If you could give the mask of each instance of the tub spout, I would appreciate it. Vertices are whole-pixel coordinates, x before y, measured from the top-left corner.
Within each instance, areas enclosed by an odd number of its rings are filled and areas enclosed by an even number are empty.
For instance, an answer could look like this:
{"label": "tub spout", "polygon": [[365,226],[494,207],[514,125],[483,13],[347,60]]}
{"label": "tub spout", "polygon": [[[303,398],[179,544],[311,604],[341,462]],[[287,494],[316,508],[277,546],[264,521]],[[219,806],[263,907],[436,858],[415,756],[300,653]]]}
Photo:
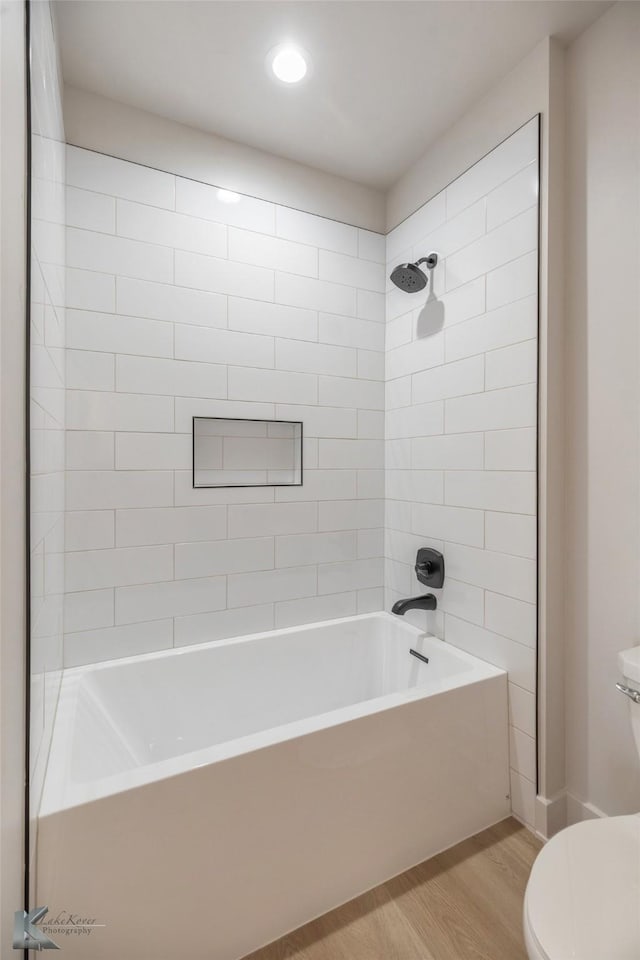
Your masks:
{"label": "tub spout", "polygon": [[408,611],[412,609],[431,610],[435,610],[437,606],[437,600],[434,594],[426,594],[417,597],[400,600],[395,603],[392,608],[392,613],[402,616]]}

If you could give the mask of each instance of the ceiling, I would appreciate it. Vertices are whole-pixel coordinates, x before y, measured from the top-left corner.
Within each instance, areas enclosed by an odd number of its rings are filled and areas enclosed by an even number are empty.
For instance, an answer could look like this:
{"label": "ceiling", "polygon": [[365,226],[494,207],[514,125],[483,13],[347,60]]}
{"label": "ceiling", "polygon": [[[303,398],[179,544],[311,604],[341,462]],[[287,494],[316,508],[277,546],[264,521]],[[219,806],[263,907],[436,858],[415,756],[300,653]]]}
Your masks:
{"label": "ceiling", "polygon": [[[247,0],[181,0],[56,0],[65,81],[70,84],[319,169],[383,189],[394,183],[431,143],[548,34],[569,43],[611,4],[579,0],[390,0],[343,2]],[[276,83],[267,73],[264,60],[269,50],[284,40],[293,40],[309,52],[313,66],[309,77],[296,87]]]}

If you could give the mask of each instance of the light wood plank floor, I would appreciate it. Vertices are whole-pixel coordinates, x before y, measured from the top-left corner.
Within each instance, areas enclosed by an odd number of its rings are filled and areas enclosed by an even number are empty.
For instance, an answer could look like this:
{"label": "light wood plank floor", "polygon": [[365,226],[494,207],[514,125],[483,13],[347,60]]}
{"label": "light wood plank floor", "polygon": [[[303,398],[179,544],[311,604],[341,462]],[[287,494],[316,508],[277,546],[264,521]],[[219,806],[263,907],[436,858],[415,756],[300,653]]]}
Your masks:
{"label": "light wood plank floor", "polygon": [[510,818],[404,873],[245,958],[249,960],[526,960],[521,921],[524,892],[531,867],[541,844],[529,831]]}

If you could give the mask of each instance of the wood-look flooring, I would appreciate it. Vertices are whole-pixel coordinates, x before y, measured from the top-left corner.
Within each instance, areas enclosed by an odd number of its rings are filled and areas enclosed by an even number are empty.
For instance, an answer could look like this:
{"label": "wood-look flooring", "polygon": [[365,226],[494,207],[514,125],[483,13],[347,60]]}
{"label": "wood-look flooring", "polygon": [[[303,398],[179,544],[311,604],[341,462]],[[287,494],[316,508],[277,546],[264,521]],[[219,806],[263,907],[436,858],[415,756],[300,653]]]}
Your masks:
{"label": "wood-look flooring", "polygon": [[510,818],[419,865],[252,954],[244,960],[527,960],[522,933],[522,911],[525,888],[540,842],[518,822]]}

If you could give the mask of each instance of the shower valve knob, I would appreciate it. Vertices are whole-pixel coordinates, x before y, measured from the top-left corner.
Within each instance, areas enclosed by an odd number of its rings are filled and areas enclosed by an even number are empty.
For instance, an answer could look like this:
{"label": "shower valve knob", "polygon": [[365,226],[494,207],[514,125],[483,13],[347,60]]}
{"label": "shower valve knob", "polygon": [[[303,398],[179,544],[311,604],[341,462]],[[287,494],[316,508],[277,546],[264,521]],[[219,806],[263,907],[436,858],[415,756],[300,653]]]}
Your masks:
{"label": "shower valve knob", "polygon": [[444,556],[438,551],[431,548],[421,548],[417,551],[415,571],[418,581],[433,588],[442,588],[444,581]]}

